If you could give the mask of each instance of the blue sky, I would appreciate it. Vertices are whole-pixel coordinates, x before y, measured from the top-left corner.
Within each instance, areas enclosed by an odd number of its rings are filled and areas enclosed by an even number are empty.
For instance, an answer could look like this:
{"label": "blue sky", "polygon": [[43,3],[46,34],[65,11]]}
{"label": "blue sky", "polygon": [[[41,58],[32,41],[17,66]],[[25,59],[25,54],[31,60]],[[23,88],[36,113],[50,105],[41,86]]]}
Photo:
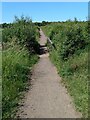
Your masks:
{"label": "blue sky", "polygon": [[88,2],[3,2],[2,5],[2,22],[13,22],[14,18],[15,15],[19,17],[23,14],[26,16],[29,16],[32,20],[33,21],[41,22],[42,21],[64,21],[68,19],[72,19],[73,21],[74,17],[77,17],[78,20],[86,20],[86,18],[88,15]]}

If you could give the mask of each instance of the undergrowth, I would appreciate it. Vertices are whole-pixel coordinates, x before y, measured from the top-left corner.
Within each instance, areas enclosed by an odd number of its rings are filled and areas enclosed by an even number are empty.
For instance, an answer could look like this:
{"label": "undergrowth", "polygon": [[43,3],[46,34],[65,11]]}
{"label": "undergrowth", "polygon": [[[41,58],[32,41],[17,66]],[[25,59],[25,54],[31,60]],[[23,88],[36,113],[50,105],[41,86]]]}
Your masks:
{"label": "undergrowth", "polygon": [[8,23],[7,27],[3,28],[2,34],[3,42],[2,61],[3,59],[2,70],[2,91],[2,117],[3,119],[8,118],[14,118],[18,109],[19,105],[19,101],[21,98],[23,91],[26,91],[26,88],[31,84],[27,84],[31,81],[28,82],[28,80],[30,80],[31,71],[34,64],[38,61],[38,57],[37,53],[39,52],[39,44],[38,44],[36,36],[37,36],[36,31],[36,29],[31,20],[32,19],[26,18],[23,15],[20,19],[16,17],[15,22],[9,25]]}
{"label": "undergrowth", "polygon": [[88,116],[88,62],[88,54],[89,38],[87,29],[88,27],[87,22],[76,22],[78,23],[72,22],[66,22],[62,23],[53,23],[49,25],[43,26],[42,28],[45,33],[52,41],[56,47],[56,49],[54,49],[49,43],[48,46],[49,48],[51,61],[54,63],[57,68],[59,75],[62,77],[62,81],[65,85],[72,98],[77,110],[83,114],[81,115],[85,118],[89,117]]}

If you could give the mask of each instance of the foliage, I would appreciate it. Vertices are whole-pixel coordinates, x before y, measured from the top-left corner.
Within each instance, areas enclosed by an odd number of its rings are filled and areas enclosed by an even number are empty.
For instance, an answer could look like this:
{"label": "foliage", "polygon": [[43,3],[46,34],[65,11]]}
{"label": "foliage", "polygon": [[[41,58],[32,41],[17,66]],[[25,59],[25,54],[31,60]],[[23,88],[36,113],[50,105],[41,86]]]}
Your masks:
{"label": "foliage", "polygon": [[4,51],[3,52],[3,74],[2,79],[3,79],[2,83],[3,90],[2,95],[3,93],[3,106],[2,104],[3,108],[2,107],[3,114],[3,118],[6,117],[4,118],[9,118],[13,117],[14,114],[16,109],[13,109],[18,106],[18,102],[19,98],[21,92],[26,89],[28,78],[28,74],[30,74],[29,72],[33,64],[35,64],[37,60],[37,57],[34,55],[32,55],[30,56],[28,51],[26,49],[22,48],[19,46],[15,46],[13,47],[8,49]]}
{"label": "foliage", "polygon": [[63,23],[52,23],[51,25],[43,26],[42,28],[46,35],[51,38],[51,39],[54,43],[57,49],[56,50],[49,45],[50,49],[51,49],[50,53],[50,57],[53,63],[56,65],[58,72],[62,78],[62,81],[65,85],[67,89],[72,97],[76,107],[76,109],[82,113],[83,117],[88,117],[88,65],[87,63],[88,59],[88,55],[87,50],[89,46],[89,41],[88,26],[87,22],[78,22],[76,19],[73,23],[73,21],[67,21]]}
{"label": "foliage", "polygon": [[21,19],[20,19],[16,17],[15,18],[15,22],[13,23],[11,28],[5,28],[3,31],[3,37],[2,35],[3,39],[3,42],[6,42],[4,43],[8,42],[12,42],[12,38],[16,38],[15,41],[16,43],[22,45],[22,46],[26,46],[31,53],[39,53],[39,45],[37,41],[36,40],[36,30],[34,24],[32,24],[32,22],[30,18],[26,17],[26,18],[23,16],[21,16]]}
{"label": "foliage", "polygon": [[82,29],[80,26],[75,26],[78,27],[76,29],[74,28],[73,30],[72,26],[66,33],[66,38],[61,47],[61,49],[60,53],[62,58],[65,59],[66,59],[70,56],[71,56],[77,51],[81,49],[84,49],[87,43],[87,42],[83,34]]}
{"label": "foliage", "polygon": [[41,22],[35,22],[34,24],[37,26],[42,27],[40,26],[45,26],[49,24],[50,24],[52,23],[47,21],[43,21]]}
{"label": "foliage", "polygon": [[28,85],[28,80],[30,77],[30,72],[32,68],[33,65],[37,62],[38,58],[37,54],[35,54],[39,52],[39,45],[36,39],[37,39],[36,27],[33,25],[32,21],[28,18],[26,18],[22,16],[20,19],[16,17],[15,20],[15,22],[11,24],[11,27],[7,27],[3,28],[2,34],[3,40],[3,58],[2,73],[3,71],[2,80],[2,84],[3,82],[2,89],[2,100],[3,100],[2,104],[2,108],[3,116],[2,114],[3,119],[8,118],[14,118],[18,107],[20,98],[22,94],[22,91],[25,91]]}
{"label": "foliage", "polygon": [[0,119],[2,115],[2,52],[0,48]]}

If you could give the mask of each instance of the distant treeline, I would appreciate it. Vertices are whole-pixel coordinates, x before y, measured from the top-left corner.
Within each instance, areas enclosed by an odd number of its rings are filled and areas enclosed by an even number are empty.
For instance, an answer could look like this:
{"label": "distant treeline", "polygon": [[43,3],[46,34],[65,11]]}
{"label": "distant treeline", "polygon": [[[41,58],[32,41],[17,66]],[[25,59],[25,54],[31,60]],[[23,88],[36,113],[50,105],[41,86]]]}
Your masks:
{"label": "distant treeline", "polygon": [[[35,25],[39,26],[43,26],[53,23],[60,23],[73,22],[77,22],[75,23],[80,22],[78,23],[87,22],[89,21],[78,21],[76,17],[74,20],[69,19],[65,21],[61,21],[53,22],[44,21],[40,22],[34,22]],[[13,23],[2,23],[4,24],[0,24],[0,28],[5,28],[6,27],[10,28],[11,27]]]}
{"label": "distant treeline", "polygon": [[[38,26],[44,26],[49,24],[53,22],[49,22],[43,21],[41,22],[35,22],[34,24]],[[0,28],[4,28],[8,27],[8,28],[12,27],[13,23],[2,23],[4,24],[0,24]]]}

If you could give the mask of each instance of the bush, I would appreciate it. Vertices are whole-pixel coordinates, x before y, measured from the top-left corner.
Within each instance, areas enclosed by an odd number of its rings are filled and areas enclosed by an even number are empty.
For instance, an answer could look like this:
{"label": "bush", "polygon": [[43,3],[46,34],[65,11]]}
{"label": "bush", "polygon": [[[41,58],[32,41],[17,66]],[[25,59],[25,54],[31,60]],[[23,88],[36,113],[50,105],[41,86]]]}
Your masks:
{"label": "bush", "polygon": [[39,44],[36,39],[36,29],[30,18],[27,18],[26,16],[26,18],[23,16],[22,15],[20,19],[16,17],[15,16],[15,21],[16,22],[12,23],[12,27],[8,28],[6,28],[4,29],[2,34],[3,40],[4,43],[11,42],[12,42],[13,39],[11,38],[16,38],[16,41],[15,42],[20,45],[25,46],[26,46],[28,50],[32,53],[39,53]]}
{"label": "bush", "polygon": [[16,46],[11,48],[10,48],[7,50],[3,51],[3,77],[2,75],[3,83],[3,87],[2,85],[3,92],[2,90],[3,98],[3,104],[2,106],[3,110],[2,108],[3,114],[3,118],[6,117],[4,118],[9,118],[13,117],[13,116],[15,112],[15,107],[19,106],[18,105],[18,102],[20,94],[24,89],[25,91],[26,85],[27,87],[28,74],[30,74],[29,72],[32,66],[32,65],[36,63],[37,59],[36,55],[32,55],[30,56],[28,51],[26,49],[19,47],[21,46]]}
{"label": "bush", "polygon": [[50,44],[48,47],[50,48],[50,57],[53,63],[56,65],[58,72],[62,78],[62,82],[64,83],[66,87],[73,99],[73,101],[75,104],[76,109],[81,112],[84,118],[87,118],[88,116],[88,79],[88,63],[87,65],[88,59],[88,53],[87,49],[90,43],[89,38],[89,34],[87,22],[82,22],[74,21],[76,22],[68,21],[67,22],[61,23],[53,23],[50,25],[43,27],[43,29],[45,32],[47,36],[49,36],[54,43],[57,49],[56,50],[51,48]]}
{"label": "bush", "polygon": [[2,89],[2,114],[3,119],[8,118],[14,118],[17,110],[17,108],[19,104],[20,96],[22,95],[22,91],[25,90],[28,85],[28,74],[30,78],[30,72],[33,65],[37,62],[38,58],[37,54],[35,54],[39,52],[39,45],[37,41],[36,40],[36,29],[31,20],[22,16],[21,19],[18,19],[16,16],[16,19],[14,23],[12,23],[11,27],[5,27],[3,30],[3,35],[2,33],[3,41],[3,58],[2,73],[3,71],[2,80],[2,84],[3,82]]}
{"label": "bush", "polygon": [[77,50],[84,49],[87,43],[84,37],[82,30],[82,29],[80,26],[75,29],[71,28],[66,32],[66,38],[62,45],[61,49],[60,54],[62,58],[63,59],[67,59],[68,57],[73,55]]}

